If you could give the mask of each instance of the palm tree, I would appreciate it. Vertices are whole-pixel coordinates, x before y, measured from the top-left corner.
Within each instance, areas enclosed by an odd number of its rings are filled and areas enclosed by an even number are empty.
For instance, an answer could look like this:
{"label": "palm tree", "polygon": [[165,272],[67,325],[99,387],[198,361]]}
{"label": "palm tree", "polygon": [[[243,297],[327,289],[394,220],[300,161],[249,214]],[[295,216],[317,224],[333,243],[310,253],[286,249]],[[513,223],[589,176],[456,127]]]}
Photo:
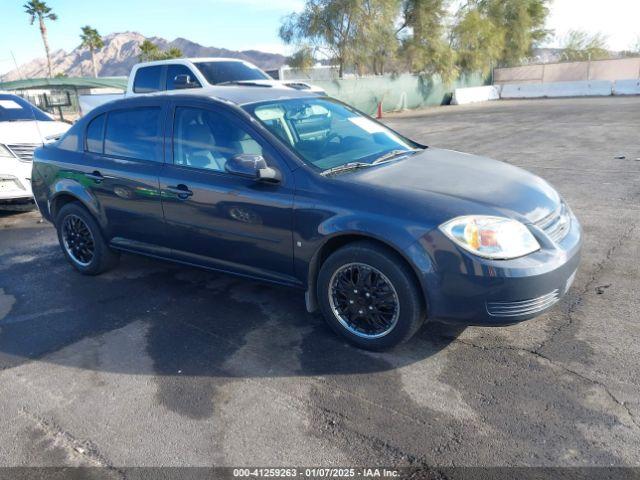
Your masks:
{"label": "palm tree", "polygon": [[104,47],[104,43],[102,39],[97,30],[87,25],[87,26],[82,27],[82,34],[80,35],[81,41],[82,39],[81,47],[87,48],[90,51],[92,63],[94,77],[97,78],[98,76],[97,66],[95,56],[95,51],[100,49]]}
{"label": "palm tree", "polygon": [[146,38],[139,46],[140,53],[139,56],[139,61],[144,62],[177,58],[183,57],[183,53],[178,47],[172,47],[167,50],[163,50],[155,44]]}
{"label": "palm tree", "polygon": [[155,60],[159,59],[160,49],[154,43],[147,39],[145,39],[139,46],[140,51],[139,58],[139,62],[146,62]]}
{"label": "palm tree", "polygon": [[58,18],[56,14],[52,12],[50,7],[48,7],[44,1],[36,0],[31,0],[22,6],[30,17],[30,24],[33,25],[37,17],[41,34],[45,49],[47,60],[49,77],[53,76],[51,63],[50,52],[47,36],[47,31],[45,23],[45,20],[50,20],[54,21]]}
{"label": "palm tree", "polygon": [[169,59],[180,58],[184,56],[182,50],[176,47],[172,47],[167,50],[164,51],[164,57],[165,59]]}

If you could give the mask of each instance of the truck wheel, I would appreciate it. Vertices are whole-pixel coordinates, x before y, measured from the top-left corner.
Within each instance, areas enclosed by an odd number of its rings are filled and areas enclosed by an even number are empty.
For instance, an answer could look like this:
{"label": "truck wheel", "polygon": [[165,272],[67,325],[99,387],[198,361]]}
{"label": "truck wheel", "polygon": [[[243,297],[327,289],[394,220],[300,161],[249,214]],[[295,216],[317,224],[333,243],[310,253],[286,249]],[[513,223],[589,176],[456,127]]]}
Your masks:
{"label": "truck wheel", "polygon": [[385,350],[410,339],[425,321],[425,309],[422,295],[411,272],[402,259],[385,248],[369,242],[357,242],[346,246],[331,254],[322,265],[318,276],[317,293],[320,308],[326,320],[333,330],[355,345],[368,350]]}
{"label": "truck wheel", "polygon": [[77,271],[86,275],[97,275],[114,267],[118,263],[119,255],[110,249],[104,240],[101,230],[92,215],[83,206],[74,202],[64,205],[56,217],[55,223],[61,247],[67,259]]}

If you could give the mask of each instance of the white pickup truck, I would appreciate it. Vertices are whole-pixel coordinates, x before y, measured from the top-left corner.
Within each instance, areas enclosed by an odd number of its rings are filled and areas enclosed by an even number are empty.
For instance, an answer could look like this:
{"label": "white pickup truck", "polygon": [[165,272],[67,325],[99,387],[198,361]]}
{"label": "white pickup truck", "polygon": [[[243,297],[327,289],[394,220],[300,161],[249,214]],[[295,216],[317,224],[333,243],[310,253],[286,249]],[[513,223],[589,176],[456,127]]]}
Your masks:
{"label": "white pickup truck", "polygon": [[219,58],[192,58],[174,59],[140,63],[133,66],[128,82],[127,89],[124,94],[84,95],[79,96],[81,114],[85,115],[90,110],[106,102],[127,96],[158,93],[170,90],[200,88],[224,85],[252,85],[258,87],[281,87],[324,94],[324,90],[304,82],[292,81],[280,81],[272,79],[269,75],[258,67],[246,61],[232,58]]}

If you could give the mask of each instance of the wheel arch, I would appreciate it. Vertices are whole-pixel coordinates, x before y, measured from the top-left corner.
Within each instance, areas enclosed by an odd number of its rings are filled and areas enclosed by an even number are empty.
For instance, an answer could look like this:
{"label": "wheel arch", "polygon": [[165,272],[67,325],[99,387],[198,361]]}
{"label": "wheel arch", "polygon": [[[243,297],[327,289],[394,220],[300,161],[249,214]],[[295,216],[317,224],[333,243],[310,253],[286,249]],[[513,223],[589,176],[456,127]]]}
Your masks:
{"label": "wheel arch", "polygon": [[307,289],[305,295],[306,306],[309,312],[315,312],[318,308],[318,303],[316,290],[318,274],[323,263],[330,255],[339,249],[347,245],[358,242],[368,242],[384,249],[406,265],[414,280],[422,293],[422,299],[424,303],[425,310],[428,315],[428,300],[426,297],[423,283],[420,278],[419,272],[410,260],[400,249],[386,241],[369,234],[358,232],[340,232],[326,239],[313,255],[310,261],[307,276]]}
{"label": "wheel arch", "polygon": [[80,186],[71,184],[72,185],[58,185],[54,194],[48,202],[48,207],[52,222],[55,224],[56,217],[62,208],[67,204],[73,202],[77,202],[87,209],[92,216],[96,219],[100,226],[104,228],[105,223],[98,207],[95,197]]}

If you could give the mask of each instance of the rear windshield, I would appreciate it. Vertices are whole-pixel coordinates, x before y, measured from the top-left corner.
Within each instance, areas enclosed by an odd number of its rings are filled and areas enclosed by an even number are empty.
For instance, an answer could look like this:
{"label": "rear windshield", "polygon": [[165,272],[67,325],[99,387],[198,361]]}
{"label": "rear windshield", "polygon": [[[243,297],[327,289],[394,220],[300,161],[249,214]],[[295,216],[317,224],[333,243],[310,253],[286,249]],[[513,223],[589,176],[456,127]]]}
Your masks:
{"label": "rear windshield", "polygon": [[25,100],[15,95],[5,94],[0,94],[0,122],[25,121],[31,121],[35,120],[42,121],[53,121],[50,117],[42,111]]}
{"label": "rear windshield", "polygon": [[229,82],[253,80],[270,80],[271,78],[264,72],[257,67],[241,61],[216,61],[214,62],[196,62],[195,64],[206,79],[208,83],[214,85]]}

